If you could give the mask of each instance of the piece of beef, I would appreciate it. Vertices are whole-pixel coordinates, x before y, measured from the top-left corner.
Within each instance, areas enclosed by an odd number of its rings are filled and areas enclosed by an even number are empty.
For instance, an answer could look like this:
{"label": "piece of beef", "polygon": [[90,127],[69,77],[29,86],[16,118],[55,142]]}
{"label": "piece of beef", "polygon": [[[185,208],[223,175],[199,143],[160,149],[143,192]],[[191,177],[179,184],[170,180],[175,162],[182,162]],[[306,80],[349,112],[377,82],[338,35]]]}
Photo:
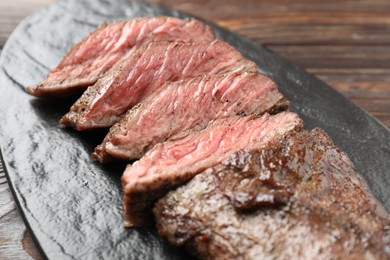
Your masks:
{"label": "piece of beef", "polygon": [[217,74],[239,71],[256,71],[257,67],[253,62],[245,58],[236,50],[226,42],[219,40],[214,41],[196,42],[187,43],[183,42],[153,42],[138,47],[132,55],[125,61],[100,80],[93,86],[89,87],[66,115],[61,119],[61,123],[75,128],[79,130],[111,126],[120,118],[122,114],[162,86],[167,81],[175,81],[190,76],[196,76],[204,73]]}
{"label": "piece of beef", "polygon": [[64,95],[69,94],[80,88],[92,85],[109,69],[123,58],[124,54],[131,50],[134,45],[149,41],[171,41],[175,40],[192,41],[213,40],[214,36],[210,27],[195,19],[185,20],[172,17],[156,17],[152,18],[139,18],[127,21],[106,22],[78,43],[74,45],[55,69],[51,70],[46,79],[38,85],[27,88],[28,92],[36,96],[43,96]]}
{"label": "piece of beef", "polygon": [[128,165],[122,177],[122,182],[124,189],[124,203],[126,222],[127,226],[142,225],[147,219],[146,214],[156,200],[172,189],[186,182],[199,172],[226,159],[230,154],[243,149],[252,149],[270,141],[275,138],[279,138],[290,131],[294,131],[302,127],[302,121],[295,113],[283,112],[273,116],[266,114],[259,118],[252,116],[241,117],[237,116],[216,120],[210,123],[203,131],[186,131],[172,137],[165,142],[157,144],[138,161],[132,165]]}
{"label": "piece of beef", "polygon": [[208,259],[390,259],[390,219],[388,214],[371,194],[365,181],[356,173],[352,164],[345,153],[335,146],[323,130],[315,129],[310,132],[305,131],[289,134],[279,140],[274,139],[267,143],[260,149],[241,151],[233,154],[222,163],[199,174],[188,183],[165,196],[155,205],[154,212],[159,233],[175,245],[185,245],[198,257]]}
{"label": "piece of beef", "polygon": [[128,111],[123,118],[113,126],[101,145],[96,148],[93,156],[102,162],[109,161],[110,155],[123,159],[138,159],[155,144],[164,141],[171,136],[177,133],[188,129],[201,130],[212,120],[237,115],[249,115],[253,114],[260,115],[266,112],[270,113],[284,110],[288,108],[288,103],[271,79],[258,73],[231,73],[222,75],[205,75],[169,83],[143,101],[140,105]]}

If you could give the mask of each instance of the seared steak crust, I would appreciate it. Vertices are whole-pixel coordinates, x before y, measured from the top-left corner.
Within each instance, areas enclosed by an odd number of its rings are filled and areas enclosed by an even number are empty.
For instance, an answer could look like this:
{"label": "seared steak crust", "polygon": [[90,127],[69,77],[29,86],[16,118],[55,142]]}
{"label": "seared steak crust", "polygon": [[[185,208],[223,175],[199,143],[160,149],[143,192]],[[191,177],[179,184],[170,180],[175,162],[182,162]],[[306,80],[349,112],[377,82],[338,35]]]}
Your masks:
{"label": "seared steak crust", "polygon": [[221,75],[205,75],[169,83],[143,101],[140,105],[128,111],[123,118],[113,126],[101,145],[96,148],[93,156],[103,162],[109,160],[110,155],[123,159],[137,159],[157,143],[162,142],[174,134],[188,129],[201,130],[212,120],[237,115],[249,115],[253,114],[260,115],[266,112],[280,111],[288,108],[288,103],[278,89],[275,83],[270,79],[256,72],[257,73],[232,73]]}
{"label": "seared steak crust", "polygon": [[243,117],[236,116],[223,119],[218,119],[210,123],[203,131],[184,131],[162,143],[157,144],[138,161],[132,165],[128,165],[122,177],[122,182],[124,189],[124,197],[125,215],[128,226],[144,224],[146,212],[152,207],[154,202],[167,192],[181,185],[203,170],[220,162],[236,151],[244,149],[252,149],[270,141],[274,138],[278,139],[288,132],[297,130],[302,127],[302,122],[295,113],[283,112],[273,116],[266,114],[259,118],[251,116]]}
{"label": "seared steak crust", "polygon": [[327,135],[320,128],[310,132],[291,133],[277,141],[273,140],[260,149],[235,153],[222,163],[199,174],[187,184],[171,192],[158,202],[153,210],[160,234],[176,245],[185,245],[198,256],[205,259],[390,259],[390,219],[388,214],[372,196],[366,183],[355,171],[351,162],[343,151],[335,146]]}
{"label": "seared steak crust", "polygon": [[123,56],[136,45],[153,40],[154,41],[171,41],[175,40],[192,41],[212,40],[214,36],[210,27],[199,21],[194,19],[184,20],[172,17],[166,17],[162,16],[151,18],[139,18],[127,21],[122,21],[108,22],[103,24],[78,43],[74,45],[55,69],[51,70],[46,79],[37,85],[27,88],[28,92],[36,96],[45,96],[66,95],[71,93],[75,90],[92,85],[115,64],[124,58]]}

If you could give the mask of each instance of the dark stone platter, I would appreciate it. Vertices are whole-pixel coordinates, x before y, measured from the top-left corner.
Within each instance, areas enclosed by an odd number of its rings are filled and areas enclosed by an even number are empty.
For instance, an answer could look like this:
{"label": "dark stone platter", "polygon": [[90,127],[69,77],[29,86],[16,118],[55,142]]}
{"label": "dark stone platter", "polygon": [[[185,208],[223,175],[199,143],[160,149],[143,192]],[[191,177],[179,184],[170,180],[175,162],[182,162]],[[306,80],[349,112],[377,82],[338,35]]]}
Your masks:
{"label": "dark stone platter", "polygon": [[[122,225],[122,193],[120,183],[120,176],[125,167],[124,163],[101,165],[91,159],[90,154],[104,136],[105,131],[93,131],[80,133],[58,126],[58,120],[69,108],[76,97],[57,100],[39,100],[25,93],[24,88],[42,80],[50,68],[54,68],[71,46],[104,21],[127,19],[142,16],[167,15],[185,17],[190,15],[148,4],[123,0],[86,0],[82,1],[71,0],[61,2],[43,9],[23,21],[8,40],[0,59],[0,144],[9,183],[22,214],[44,256],[50,259],[178,259],[189,258],[185,250],[171,246],[157,235],[155,228],[124,229]],[[275,80],[286,97],[291,101],[293,110],[303,118],[307,129],[318,127],[325,129],[339,147],[345,150],[369,184],[374,195],[390,210],[390,131],[375,119],[333,89],[295,65],[249,40],[212,24],[219,37],[233,45],[245,55],[256,62],[262,72]]]}

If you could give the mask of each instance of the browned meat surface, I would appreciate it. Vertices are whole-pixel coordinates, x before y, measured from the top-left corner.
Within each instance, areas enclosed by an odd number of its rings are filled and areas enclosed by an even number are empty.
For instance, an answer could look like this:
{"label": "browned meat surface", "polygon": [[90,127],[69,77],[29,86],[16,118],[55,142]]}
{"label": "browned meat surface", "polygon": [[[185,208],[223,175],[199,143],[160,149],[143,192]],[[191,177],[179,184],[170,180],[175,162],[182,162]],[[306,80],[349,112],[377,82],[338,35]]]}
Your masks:
{"label": "browned meat surface", "polygon": [[140,46],[121,64],[100,80],[93,86],[89,87],[79,100],[72,106],[71,111],[61,119],[61,123],[75,128],[79,130],[111,126],[120,118],[122,114],[159,88],[167,81],[175,81],[190,76],[196,76],[204,73],[215,74],[239,71],[256,71],[256,64],[243,57],[240,53],[227,43],[220,40],[187,43],[183,42],[154,42]]}
{"label": "browned meat surface", "polygon": [[281,136],[287,133],[301,128],[302,122],[295,113],[283,112],[273,116],[266,114],[258,119],[252,116],[242,117],[236,116],[223,119],[218,119],[209,124],[203,131],[185,131],[169,139],[165,142],[157,144],[138,161],[132,165],[128,165],[122,177],[122,182],[124,189],[124,202],[127,225],[139,225],[146,221],[145,211],[151,208],[156,200],[169,191],[186,182],[199,172],[226,159],[230,154],[243,149],[252,149]]}
{"label": "browned meat surface", "polygon": [[366,183],[355,171],[347,155],[334,145],[328,136],[320,128],[309,132],[290,133],[278,141],[274,139],[264,143],[261,149],[248,150],[235,153],[218,165],[208,169],[195,177],[188,183],[167,195],[158,202],[153,210],[160,234],[174,244],[187,246],[193,254],[205,259],[390,259],[390,219],[388,214],[372,196]]}
{"label": "browned meat surface", "polygon": [[194,19],[190,20],[183,20],[172,17],[157,17],[153,18],[139,18],[127,21],[121,21],[105,23],[99,27],[76,45],[74,45],[55,69],[51,70],[46,79],[39,84],[28,88],[27,91],[32,94],[38,96],[66,95],[81,87],[93,85],[105,72],[122,59],[125,53],[132,49],[133,46],[150,40],[157,41],[170,41],[174,40],[193,41],[212,40],[214,36],[211,28]]}
{"label": "browned meat surface", "polygon": [[110,155],[123,159],[138,159],[155,144],[164,141],[174,134],[188,129],[201,130],[212,120],[237,115],[249,115],[253,114],[260,115],[266,112],[280,111],[288,108],[288,103],[278,89],[275,83],[270,79],[258,73],[231,73],[223,75],[204,75],[166,84],[161,90],[151,95],[138,106],[128,111],[122,119],[111,128],[102,145],[97,147],[93,156],[103,162],[110,159]]}

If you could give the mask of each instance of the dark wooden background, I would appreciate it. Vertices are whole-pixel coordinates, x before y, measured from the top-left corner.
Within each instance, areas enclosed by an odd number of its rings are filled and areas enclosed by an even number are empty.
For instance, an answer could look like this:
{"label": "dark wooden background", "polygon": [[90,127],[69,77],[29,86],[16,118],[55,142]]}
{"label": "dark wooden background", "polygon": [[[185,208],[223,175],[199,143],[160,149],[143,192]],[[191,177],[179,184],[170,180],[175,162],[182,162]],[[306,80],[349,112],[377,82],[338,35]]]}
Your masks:
{"label": "dark wooden background", "polygon": [[[158,3],[197,15],[253,39],[308,70],[362,107],[388,127],[390,127],[390,0],[316,0],[197,0],[148,0],[151,2]],[[0,259],[41,259],[28,231],[27,231],[13,199],[0,164]],[[11,32],[24,17],[43,6],[55,2],[55,0],[0,0],[0,52]]]}

